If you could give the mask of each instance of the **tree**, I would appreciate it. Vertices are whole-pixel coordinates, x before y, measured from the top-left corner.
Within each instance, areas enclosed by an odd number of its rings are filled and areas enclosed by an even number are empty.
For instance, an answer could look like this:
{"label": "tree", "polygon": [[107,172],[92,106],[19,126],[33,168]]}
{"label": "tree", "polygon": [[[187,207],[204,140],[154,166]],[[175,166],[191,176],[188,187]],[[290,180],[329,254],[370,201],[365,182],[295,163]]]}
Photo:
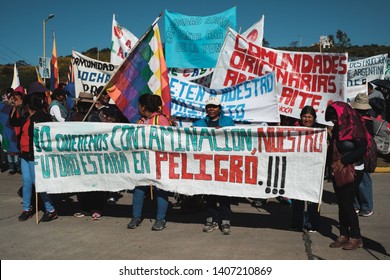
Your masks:
{"label": "tree", "polygon": [[350,39],[345,32],[340,31],[342,30],[337,30],[336,35],[336,37],[338,41],[336,44],[337,46],[342,48],[351,47],[351,41]]}
{"label": "tree", "polygon": [[269,47],[270,43],[264,38],[263,37],[262,46],[265,47]]}

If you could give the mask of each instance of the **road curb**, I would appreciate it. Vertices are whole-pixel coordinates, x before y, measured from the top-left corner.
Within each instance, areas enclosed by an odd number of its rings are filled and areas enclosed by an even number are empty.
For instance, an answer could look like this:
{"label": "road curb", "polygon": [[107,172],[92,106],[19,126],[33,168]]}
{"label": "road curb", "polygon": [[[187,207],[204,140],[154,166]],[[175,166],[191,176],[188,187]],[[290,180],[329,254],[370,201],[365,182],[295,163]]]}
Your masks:
{"label": "road curb", "polygon": [[376,173],[390,173],[390,167],[376,167],[375,171],[373,172]]}

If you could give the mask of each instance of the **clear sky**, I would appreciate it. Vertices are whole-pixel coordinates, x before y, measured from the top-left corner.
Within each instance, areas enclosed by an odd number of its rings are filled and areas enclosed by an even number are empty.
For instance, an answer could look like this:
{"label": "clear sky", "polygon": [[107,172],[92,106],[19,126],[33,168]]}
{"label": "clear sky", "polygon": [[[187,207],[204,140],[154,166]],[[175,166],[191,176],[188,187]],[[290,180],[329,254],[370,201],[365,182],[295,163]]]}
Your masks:
{"label": "clear sky", "polygon": [[[316,1],[295,0],[291,1],[271,0],[264,1],[260,0],[171,0],[167,1],[157,0],[125,1],[77,0],[5,0],[0,5],[0,64],[14,63],[18,60],[24,60],[33,65],[38,65],[38,57],[43,56],[43,20],[47,18],[50,13],[56,16],[46,22],[46,56],[50,58],[52,51],[52,31],[55,31],[57,50],[57,56],[71,55],[72,49],[82,52],[94,47],[101,49],[110,48],[112,19],[114,13],[119,23],[138,37],[142,36],[158,15],[166,9],[172,12],[196,16],[206,16],[222,12],[234,6],[237,6],[237,28],[243,32],[264,15],[264,37],[270,44],[271,48],[287,46],[296,40],[300,46],[308,46],[319,41],[321,35],[335,35],[338,28],[346,33],[351,40],[352,45],[390,45],[389,15],[390,7],[390,1],[382,0],[359,1],[353,0],[338,0]],[[164,17],[159,22],[161,34],[164,41]]]}

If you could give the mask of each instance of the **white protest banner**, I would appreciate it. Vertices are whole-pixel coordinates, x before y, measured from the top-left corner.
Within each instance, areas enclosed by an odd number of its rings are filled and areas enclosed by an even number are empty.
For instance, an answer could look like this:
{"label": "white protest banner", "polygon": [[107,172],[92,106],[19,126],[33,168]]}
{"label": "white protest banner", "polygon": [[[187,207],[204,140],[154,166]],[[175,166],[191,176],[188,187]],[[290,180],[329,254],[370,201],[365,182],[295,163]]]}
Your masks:
{"label": "white protest banner", "polygon": [[353,100],[355,96],[359,93],[363,92],[367,93],[367,82],[377,79],[382,79],[384,78],[387,65],[388,54],[383,54],[379,55],[373,56],[366,58],[352,61],[348,62],[348,72],[347,89],[347,93],[346,97],[344,101],[348,101]]}
{"label": "white protest banner", "polygon": [[168,74],[174,77],[178,78],[182,80],[186,80],[206,87],[210,87],[213,71],[214,73],[214,68],[168,68]]}
{"label": "white protest banner", "polygon": [[387,64],[385,74],[383,79],[388,80],[390,80],[390,60],[388,57]]}
{"label": "white protest banner", "polygon": [[225,115],[230,117],[239,122],[265,122],[278,123],[280,120],[278,110],[278,104],[275,83],[275,73],[272,72],[267,75],[229,87],[220,89],[211,89],[183,80],[170,76],[170,87],[172,102],[171,111],[171,115],[175,117],[197,119],[205,117],[205,103],[211,95],[216,95],[220,97],[222,104],[222,109]]}
{"label": "white protest banner", "polygon": [[87,57],[76,51],[72,51],[73,58],[72,62],[72,66],[74,71],[74,77],[76,98],[78,98],[80,92],[85,92],[90,93],[96,96],[97,94],[97,90],[100,86],[104,86],[110,79],[117,69],[119,67],[110,63],[97,60]]}
{"label": "white protest banner", "polygon": [[348,53],[324,53],[294,52],[280,51],[262,47],[247,41],[243,37],[233,30],[229,29],[223,46],[219,56],[216,68],[213,75],[211,86],[213,88],[229,87],[268,73],[275,71],[276,80],[279,99],[279,112],[284,115],[298,118],[302,108],[306,105],[310,105],[316,109],[319,123],[325,123],[324,115],[327,105],[331,102],[339,100],[343,100],[346,92]]}
{"label": "white protest banner", "polygon": [[121,123],[92,123],[74,122],[54,123],[37,123],[34,129],[34,146],[36,185],[37,192],[60,193],[94,191],[119,191],[141,185],[154,185],[162,189],[187,195],[204,194],[213,194],[240,197],[267,198],[281,196],[308,201],[319,202],[321,198],[327,146],[325,129],[301,127],[224,127],[219,129],[204,127],[184,128],[167,126],[137,125]]}
{"label": "white protest banner", "polygon": [[138,38],[134,35],[128,30],[120,25],[116,20],[114,14],[113,16],[112,29],[112,33],[110,62],[115,65],[120,65],[128,54],[133,46],[138,42]]}
{"label": "white protest banner", "polygon": [[169,74],[174,77],[176,77],[183,80],[193,81],[212,74],[214,72],[214,68],[169,68]]}

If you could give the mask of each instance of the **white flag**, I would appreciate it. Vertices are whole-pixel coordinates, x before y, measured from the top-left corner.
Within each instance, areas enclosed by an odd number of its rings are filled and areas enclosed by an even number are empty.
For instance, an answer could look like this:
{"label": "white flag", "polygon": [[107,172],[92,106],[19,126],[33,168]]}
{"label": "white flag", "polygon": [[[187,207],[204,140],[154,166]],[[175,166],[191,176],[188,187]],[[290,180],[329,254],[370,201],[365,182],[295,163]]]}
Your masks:
{"label": "white flag", "polygon": [[14,64],[14,72],[13,79],[12,83],[11,88],[15,90],[16,88],[20,86],[20,83],[18,71],[16,67],[16,64]]}
{"label": "white flag", "polygon": [[112,33],[111,52],[110,62],[115,65],[120,65],[128,54],[130,50],[137,42],[138,38],[125,28],[119,25],[115,19],[115,15],[113,15],[112,29]]}
{"label": "white flag", "polygon": [[264,31],[264,15],[262,15],[262,17],[259,21],[254,24],[246,31],[242,34],[242,38],[243,37],[247,40],[252,42],[258,45],[262,46]]}

